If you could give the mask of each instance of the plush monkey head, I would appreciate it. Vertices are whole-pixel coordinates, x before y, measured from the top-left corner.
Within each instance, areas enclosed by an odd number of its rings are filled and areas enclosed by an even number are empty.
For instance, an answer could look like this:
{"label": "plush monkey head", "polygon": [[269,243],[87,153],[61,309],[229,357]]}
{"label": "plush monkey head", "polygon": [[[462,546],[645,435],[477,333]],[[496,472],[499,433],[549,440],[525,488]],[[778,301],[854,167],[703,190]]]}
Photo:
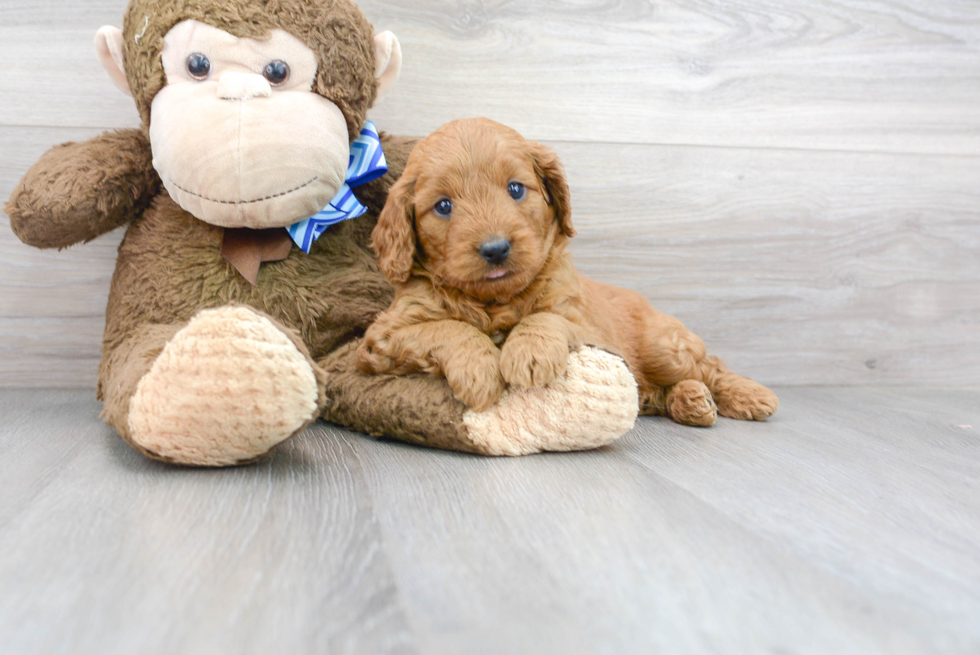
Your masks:
{"label": "plush monkey head", "polygon": [[153,150],[153,165],[173,200],[200,220],[223,227],[281,228],[314,215],[331,201],[345,181],[351,143],[357,136],[375,99],[397,79],[402,57],[397,39],[389,31],[375,36],[371,25],[350,0],[131,0],[122,30],[104,26],[96,37],[96,52],[114,83],[134,98]]}

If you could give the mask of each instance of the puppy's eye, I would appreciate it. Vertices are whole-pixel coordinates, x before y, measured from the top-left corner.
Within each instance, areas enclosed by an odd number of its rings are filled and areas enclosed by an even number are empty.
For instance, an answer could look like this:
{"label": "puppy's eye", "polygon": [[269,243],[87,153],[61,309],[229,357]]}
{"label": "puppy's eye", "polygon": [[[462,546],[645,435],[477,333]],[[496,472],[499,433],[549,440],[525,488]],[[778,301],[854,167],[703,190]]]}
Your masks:
{"label": "puppy's eye", "polygon": [[191,77],[199,81],[207,79],[211,70],[211,62],[203,53],[193,53],[187,58],[186,66],[188,73]]}
{"label": "puppy's eye", "polygon": [[526,187],[520,182],[513,181],[508,184],[508,193],[514,200],[519,202],[524,200],[526,196]]}
{"label": "puppy's eye", "polygon": [[279,60],[275,60],[266,65],[263,72],[264,76],[272,86],[280,86],[288,80],[290,72],[290,68],[286,62]]}
{"label": "puppy's eye", "polygon": [[450,218],[453,208],[452,202],[448,199],[443,199],[436,203],[433,209],[437,215],[443,218]]}

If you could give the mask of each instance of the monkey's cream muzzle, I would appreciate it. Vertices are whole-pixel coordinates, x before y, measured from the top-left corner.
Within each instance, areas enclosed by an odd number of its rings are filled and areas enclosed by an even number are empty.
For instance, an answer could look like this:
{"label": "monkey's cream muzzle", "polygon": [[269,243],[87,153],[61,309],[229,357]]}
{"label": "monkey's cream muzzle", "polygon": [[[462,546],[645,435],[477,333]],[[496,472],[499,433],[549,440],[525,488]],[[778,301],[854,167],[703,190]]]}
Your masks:
{"label": "monkey's cream muzzle", "polygon": [[[202,23],[188,21],[173,28],[165,39],[163,61],[168,83],[154,98],[151,111],[150,137],[154,155],[153,164],[171,197],[184,209],[204,222],[224,227],[270,228],[285,227],[314,215],[330,202],[343,185],[350,157],[350,141],[345,118],[336,104],[310,91],[316,72],[316,57],[308,47],[287,33],[276,29],[268,41],[241,39]],[[291,73],[284,84],[274,87],[260,72],[271,61],[287,62]],[[193,78],[187,69],[189,56],[204,55],[211,67],[206,79]]]}
{"label": "monkey's cream muzzle", "polygon": [[[162,90],[153,101],[150,135],[154,154],[153,164],[172,198],[184,209],[203,221],[224,227],[270,228],[284,227],[317,213],[334,197],[344,182],[350,155],[346,122],[340,110],[333,103],[313,94],[282,93],[263,98],[261,85],[241,76],[228,85],[223,79],[219,82],[171,85]],[[167,112],[169,106],[194,108],[209,119],[203,124],[195,124],[192,113]],[[221,98],[222,94],[253,94],[239,99]]]}

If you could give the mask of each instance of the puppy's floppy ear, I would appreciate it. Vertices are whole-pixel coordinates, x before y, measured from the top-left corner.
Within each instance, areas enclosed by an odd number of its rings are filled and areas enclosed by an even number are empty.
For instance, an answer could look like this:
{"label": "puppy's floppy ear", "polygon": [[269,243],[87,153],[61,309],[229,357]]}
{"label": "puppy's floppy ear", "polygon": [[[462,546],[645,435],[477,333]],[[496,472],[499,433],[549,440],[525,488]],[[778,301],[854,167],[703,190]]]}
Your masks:
{"label": "puppy's floppy ear", "polygon": [[416,176],[406,168],[403,175],[390,190],[387,201],[379,217],[378,222],[372,233],[372,245],[379,258],[379,267],[391,284],[405,283],[409,278],[416,252],[415,244],[413,199]]}
{"label": "puppy's floppy ear", "polygon": [[556,153],[548,147],[536,142],[530,142],[529,146],[534,165],[535,171],[544,184],[547,202],[553,207],[556,219],[563,234],[570,238],[575,236],[576,232],[572,224],[571,215],[570,192],[562,165]]}

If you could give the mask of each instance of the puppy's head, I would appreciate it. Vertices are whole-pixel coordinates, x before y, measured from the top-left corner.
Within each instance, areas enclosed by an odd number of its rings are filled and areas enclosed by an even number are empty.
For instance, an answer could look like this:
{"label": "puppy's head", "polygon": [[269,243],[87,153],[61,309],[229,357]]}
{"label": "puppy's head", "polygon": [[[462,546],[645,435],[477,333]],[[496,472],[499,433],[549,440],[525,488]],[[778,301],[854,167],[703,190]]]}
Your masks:
{"label": "puppy's head", "polygon": [[552,248],[575,235],[570,216],[569,189],[556,153],[537,143],[527,141],[514,130],[487,119],[468,119],[450,122],[419,143],[410,155],[404,174],[391,190],[372,237],[382,271],[393,284],[406,282],[416,259],[433,277],[483,301],[507,299],[525,288],[542,269]]}

